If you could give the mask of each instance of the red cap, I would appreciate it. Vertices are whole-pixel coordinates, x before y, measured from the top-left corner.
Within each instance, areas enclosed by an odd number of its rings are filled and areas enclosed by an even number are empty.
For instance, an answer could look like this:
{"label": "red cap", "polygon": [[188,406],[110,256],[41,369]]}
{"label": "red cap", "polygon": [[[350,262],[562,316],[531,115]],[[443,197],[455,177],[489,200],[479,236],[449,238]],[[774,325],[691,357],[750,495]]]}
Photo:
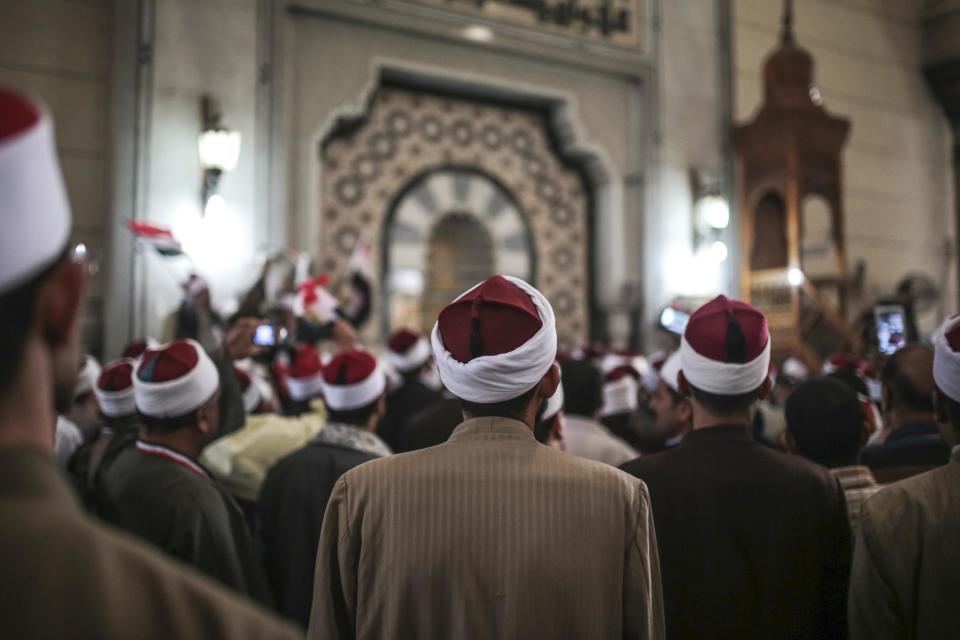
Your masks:
{"label": "red cap", "polygon": [[371,354],[354,349],[350,349],[340,353],[331,360],[325,368],[323,378],[326,385],[337,386],[352,385],[362,382],[372,375],[377,370],[377,361]]}
{"label": "red cap", "polygon": [[399,354],[405,353],[417,344],[421,338],[419,334],[407,328],[402,328],[395,331],[390,337],[388,341],[388,348],[392,351]]}
{"label": "red cap", "polygon": [[459,362],[466,363],[477,357],[497,355],[513,351],[531,339],[541,328],[543,323],[535,305],[528,294],[501,276],[493,276],[445,308],[438,317],[438,327],[446,350]]}
{"label": "red cap", "polygon": [[302,344],[298,348],[293,361],[286,372],[291,378],[298,379],[309,378],[318,374],[324,369],[319,356],[316,350],[313,346],[306,344]]}
{"label": "red cap", "polygon": [[329,408],[339,411],[345,411],[367,406],[376,401],[383,395],[386,385],[386,378],[378,366],[376,358],[367,352],[350,349],[340,353],[330,361],[324,370],[323,381],[324,401]]}
{"label": "red cap", "polygon": [[717,362],[735,364],[742,364],[753,361],[763,353],[770,338],[766,317],[753,306],[737,300],[731,300],[721,295],[699,308],[690,318],[684,334],[684,339],[699,355]]}
{"label": "red cap", "polygon": [[126,358],[110,363],[104,367],[97,381],[97,389],[108,392],[117,392],[126,390],[132,388],[135,363],[131,360]]}
{"label": "red cap", "polygon": [[137,374],[140,381],[152,383],[161,383],[179,379],[187,375],[196,368],[199,358],[197,350],[187,341],[180,340],[155,349],[149,349],[144,353]]}
{"label": "red cap", "polygon": [[0,87],[0,139],[14,136],[29,129],[39,121],[40,114],[37,108],[23,95]]}

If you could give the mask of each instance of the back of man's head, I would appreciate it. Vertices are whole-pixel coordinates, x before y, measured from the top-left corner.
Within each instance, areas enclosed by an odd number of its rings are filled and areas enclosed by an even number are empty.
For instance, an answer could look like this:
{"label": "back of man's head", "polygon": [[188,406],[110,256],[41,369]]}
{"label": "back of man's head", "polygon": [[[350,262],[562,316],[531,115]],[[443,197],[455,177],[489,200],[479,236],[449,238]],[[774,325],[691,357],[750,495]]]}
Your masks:
{"label": "back of man's head", "polygon": [[857,455],[867,438],[864,413],[856,392],[838,380],[827,378],[815,378],[807,381],[798,386],[786,402],[785,411],[788,432],[800,454],[816,463],[831,468],[856,464]]}
{"label": "back of man's head", "polygon": [[933,402],[934,381],[933,372],[934,350],[925,345],[910,345],[898,351],[888,360],[881,373],[881,378],[884,388],[885,403],[888,410],[933,415]]}
{"label": "back of man's head", "polygon": [[744,422],[749,420],[749,412],[769,388],[770,338],[766,319],[759,310],[741,301],[729,299],[722,295],[699,308],[690,318],[681,343],[680,356],[681,371],[679,378],[681,391],[690,393],[693,399],[695,429],[699,415],[709,423],[715,418]]}
{"label": "back of man's head", "polygon": [[209,441],[217,435],[218,417],[216,404],[219,388],[219,374],[215,365],[200,345],[193,340],[181,339],[146,351],[137,365],[133,380],[135,405],[141,421],[148,432],[170,433],[189,427],[199,427]]}
{"label": "back of man's head", "polygon": [[521,279],[503,276],[492,276],[466,292],[441,311],[431,336],[431,346],[444,385],[461,403],[464,413],[471,417],[496,416],[520,419],[532,427],[542,402],[554,393],[560,378],[554,365],[557,349],[555,318],[551,305],[539,291]]}
{"label": "back of man's head", "polygon": [[370,353],[354,349],[348,349],[338,354],[324,367],[321,386],[328,412],[328,421],[362,427],[368,427],[373,419],[379,418],[383,408],[383,398],[386,387],[386,378],[376,358]]}
{"label": "back of man's head", "polygon": [[579,416],[594,417],[603,405],[604,398],[603,393],[604,376],[598,368],[590,359],[579,359],[577,360],[568,360],[562,363],[561,368],[565,399],[565,410],[567,414]]}

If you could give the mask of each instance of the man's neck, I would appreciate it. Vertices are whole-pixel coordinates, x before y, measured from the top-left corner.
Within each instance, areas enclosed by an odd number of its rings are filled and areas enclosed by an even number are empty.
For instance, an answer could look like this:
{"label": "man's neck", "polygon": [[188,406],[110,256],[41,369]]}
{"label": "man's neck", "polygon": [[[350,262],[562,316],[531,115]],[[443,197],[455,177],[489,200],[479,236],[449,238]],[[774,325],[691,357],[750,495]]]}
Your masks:
{"label": "man's neck", "polygon": [[53,406],[52,373],[49,360],[35,340],[29,340],[25,346],[19,375],[11,387],[0,396],[0,446],[28,446],[42,449],[52,454],[55,438],[56,413]]}
{"label": "man's neck", "polygon": [[185,428],[172,432],[151,432],[141,428],[140,433],[140,439],[147,443],[163,446],[194,459],[199,459],[203,448],[189,432],[190,428]]}
{"label": "man's neck", "polygon": [[719,426],[738,425],[749,426],[753,424],[754,411],[749,411],[745,413],[726,416],[717,415],[712,413],[697,405],[693,405],[693,411],[692,430],[697,430]]}

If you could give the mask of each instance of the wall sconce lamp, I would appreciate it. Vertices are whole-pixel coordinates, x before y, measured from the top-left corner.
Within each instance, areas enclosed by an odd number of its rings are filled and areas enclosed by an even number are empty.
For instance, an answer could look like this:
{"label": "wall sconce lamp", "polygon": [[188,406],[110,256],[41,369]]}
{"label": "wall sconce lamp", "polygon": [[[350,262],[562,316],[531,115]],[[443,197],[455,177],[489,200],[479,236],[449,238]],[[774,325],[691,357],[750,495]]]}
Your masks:
{"label": "wall sconce lamp", "polygon": [[198,141],[199,156],[203,170],[202,201],[205,207],[209,200],[217,191],[221,176],[234,170],[238,161],[241,143],[241,132],[226,129],[222,123],[222,114],[216,101],[211,96],[203,96],[201,104],[201,110],[203,129]]}
{"label": "wall sconce lamp", "polygon": [[690,171],[691,189],[694,197],[693,220],[693,241],[695,254],[704,254],[717,266],[728,258],[728,249],[725,238],[730,221],[730,210],[728,201],[723,195],[720,181],[706,172],[696,169]]}
{"label": "wall sconce lamp", "polygon": [[728,248],[723,239],[730,220],[729,206],[725,198],[717,194],[710,194],[699,197],[695,203],[694,216],[694,251],[705,251],[712,259],[717,264],[724,262],[728,256]]}

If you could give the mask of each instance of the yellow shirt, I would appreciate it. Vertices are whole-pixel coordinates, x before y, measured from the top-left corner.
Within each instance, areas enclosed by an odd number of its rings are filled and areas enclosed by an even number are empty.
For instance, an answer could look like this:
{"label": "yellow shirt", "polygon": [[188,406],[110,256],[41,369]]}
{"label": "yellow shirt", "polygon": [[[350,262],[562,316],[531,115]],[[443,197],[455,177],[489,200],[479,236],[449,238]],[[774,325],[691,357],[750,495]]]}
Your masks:
{"label": "yellow shirt", "polygon": [[288,417],[271,414],[249,416],[243,428],[211,443],[203,452],[200,461],[229,492],[239,499],[250,501],[257,501],[260,488],[268,470],[282,458],[303,446],[319,432],[326,422],[326,412],[322,402],[318,400],[311,404],[312,411],[297,417]]}

